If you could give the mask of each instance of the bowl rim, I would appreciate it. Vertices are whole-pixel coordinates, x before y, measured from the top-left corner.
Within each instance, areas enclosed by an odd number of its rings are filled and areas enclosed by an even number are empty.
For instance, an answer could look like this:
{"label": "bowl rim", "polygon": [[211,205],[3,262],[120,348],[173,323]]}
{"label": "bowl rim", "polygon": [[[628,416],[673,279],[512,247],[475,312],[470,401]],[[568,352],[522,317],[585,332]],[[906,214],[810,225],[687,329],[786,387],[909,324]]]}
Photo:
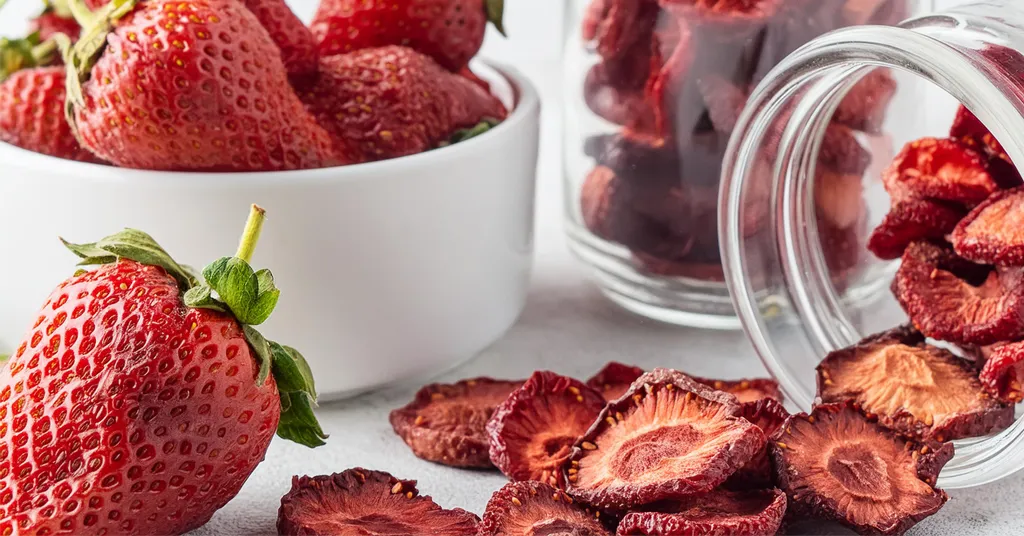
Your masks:
{"label": "bowl rim", "polygon": [[73,177],[76,182],[84,179],[115,182],[130,182],[136,185],[151,183],[166,185],[168,179],[181,186],[238,186],[242,183],[249,186],[271,183],[276,184],[284,180],[290,183],[309,183],[350,182],[379,179],[381,175],[399,176],[426,167],[436,167],[477,150],[479,145],[522,129],[531,117],[539,115],[540,101],[538,91],[529,79],[516,68],[498,61],[480,60],[482,64],[490,68],[507,81],[511,89],[514,103],[510,115],[496,127],[481,135],[453,145],[416,154],[381,161],[313,169],[257,172],[226,172],[220,173],[142,170],[67,160],[31,151],[0,141],[0,161],[17,162],[16,166],[31,170],[45,170],[46,174]]}

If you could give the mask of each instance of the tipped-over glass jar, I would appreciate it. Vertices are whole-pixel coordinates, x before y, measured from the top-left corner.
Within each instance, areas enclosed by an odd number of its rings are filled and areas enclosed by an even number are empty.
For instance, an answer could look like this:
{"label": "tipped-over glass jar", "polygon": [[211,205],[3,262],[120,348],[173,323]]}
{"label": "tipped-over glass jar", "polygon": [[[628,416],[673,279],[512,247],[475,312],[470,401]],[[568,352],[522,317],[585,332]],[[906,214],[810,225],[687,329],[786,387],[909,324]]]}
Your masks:
{"label": "tipped-over glass jar", "polygon": [[[932,0],[754,0],[741,2],[709,0],[569,0],[571,30],[566,54],[565,181],[567,230],[573,251],[591,267],[600,287],[609,298],[632,311],[667,322],[702,327],[735,328],[739,326],[724,280],[716,225],[720,174],[727,144],[750,92],[779,61],[812,39],[838,28],[863,24],[891,25],[930,9]],[[858,84],[835,112],[829,147],[821,154],[820,180],[830,185],[820,199],[822,226],[827,229],[827,258],[835,278],[848,278],[857,261],[851,254],[864,229],[861,177],[879,175],[875,165],[892,157],[895,130],[924,121],[931,112],[917,105],[917,86],[898,82],[888,70],[878,70]],[[742,233],[761,236],[769,219],[764,191],[749,196]],[[844,149],[856,138],[865,144],[854,152]]]}
{"label": "tipped-over glass jar", "polygon": [[[1024,347],[1024,322],[1019,295],[1024,295],[1024,191],[1012,189],[1023,182],[1012,162],[1024,162],[1024,3],[1017,0],[978,2],[908,21],[895,28],[872,26],[843,29],[815,40],[782,61],[755,90],[740,117],[724,161],[720,229],[725,276],[739,317],[756,350],[793,403],[808,410],[819,393],[817,367],[825,354],[910,320],[933,344],[948,348],[981,368],[981,379],[1014,361],[997,362],[990,356]],[[846,146],[834,144],[835,115],[848,103],[848,95],[882,68],[890,70],[899,82],[917,85],[915,107],[930,116],[928,120],[905,125],[893,139],[899,146],[918,139],[882,166],[885,171],[843,188],[844,179],[827,180],[826,151]],[[992,436],[956,442],[956,456],[943,470],[938,486],[950,488],[972,487],[1003,478],[1024,467],[1024,418]],[[850,216],[869,236],[844,239],[843,255],[855,260],[852,270],[838,271],[831,259],[836,221],[829,221],[824,200],[864,200]],[[878,371],[888,380],[911,390],[938,381],[927,372],[915,373],[896,375]],[[1011,405],[1020,398],[1023,364],[1002,370]],[[871,143],[870,136],[858,131],[852,152]],[[757,233],[748,230],[750,220],[764,220]],[[990,389],[977,399],[1002,396]],[[843,160],[851,154],[842,152],[831,156]],[[944,398],[960,395],[943,390]]]}

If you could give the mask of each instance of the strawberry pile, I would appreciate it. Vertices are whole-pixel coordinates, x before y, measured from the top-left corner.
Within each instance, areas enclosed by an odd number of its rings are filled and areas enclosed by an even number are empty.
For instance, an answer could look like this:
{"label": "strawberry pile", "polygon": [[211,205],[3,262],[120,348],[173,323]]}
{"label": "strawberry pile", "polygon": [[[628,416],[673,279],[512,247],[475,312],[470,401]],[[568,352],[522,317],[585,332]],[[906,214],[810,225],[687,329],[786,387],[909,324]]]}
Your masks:
{"label": "strawberry pile", "polygon": [[[803,520],[837,521],[865,534],[899,534],[940,509],[948,497],[934,486],[939,471],[952,455],[952,445],[921,434],[901,434],[883,425],[883,419],[852,400],[818,405],[812,413],[791,415],[784,409],[778,383],[767,379],[728,381],[698,378],[668,369],[645,370],[613,362],[585,382],[543,370],[522,382],[473,377],[453,384],[425,385],[410,403],[391,412],[390,421],[395,431],[420,458],[451,467],[497,468],[512,481],[492,495],[481,518],[460,509],[446,510],[418,491],[415,481],[403,481],[387,473],[357,468],[328,476],[296,477],[279,510],[278,531],[284,535],[373,534],[496,536],[561,535],[673,535],[772,536],[787,523]],[[914,331],[907,329],[874,338],[861,344],[916,343]]]}
{"label": "strawberry pile", "polygon": [[417,0],[385,1],[322,0],[313,29],[307,28],[281,0],[48,0],[44,11],[28,23],[32,33],[25,38],[0,40],[0,141],[55,157],[136,169],[220,172],[295,170],[355,164],[417,154],[466,139],[498,124],[508,115],[504,106],[467,67],[481,47],[488,20],[501,29],[501,0]]}
{"label": "strawberry pile", "polygon": [[[717,225],[719,179],[728,143],[751,92],[779,62],[805,43],[836,28],[859,24],[895,24],[907,16],[908,0],[591,0],[583,21],[582,36],[595,61],[582,84],[582,97],[590,111],[604,122],[603,133],[588,139],[582,149],[595,166],[581,181],[578,197],[582,225],[598,240],[619,244],[636,269],[648,275],[723,281]],[[826,261],[834,280],[845,280],[856,266],[865,227],[866,210],[862,198],[862,178],[873,158],[860,141],[880,134],[897,82],[885,68],[871,72],[851,89],[833,116],[816,165],[815,206]],[[745,197],[743,232],[748,238],[769,232],[769,177],[764,177],[762,190],[751,189]],[[778,139],[766,142],[761,169],[768,175]]]}
{"label": "strawberry pile", "polygon": [[270,270],[254,270],[249,263],[263,223],[263,210],[254,206],[236,256],[215,260],[199,274],[178,263],[147,234],[131,228],[89,244],[64,243],[87,267],[59,285],[45,302],[23,341],[0,372],[0,534],[180,534],[201,526],[237,492],[266,454],[273,435],[315,448],[327,439],[312,411],[316,395],[309,367],[298,350],[264,338],[256,328],[272,314],[280,295]]}

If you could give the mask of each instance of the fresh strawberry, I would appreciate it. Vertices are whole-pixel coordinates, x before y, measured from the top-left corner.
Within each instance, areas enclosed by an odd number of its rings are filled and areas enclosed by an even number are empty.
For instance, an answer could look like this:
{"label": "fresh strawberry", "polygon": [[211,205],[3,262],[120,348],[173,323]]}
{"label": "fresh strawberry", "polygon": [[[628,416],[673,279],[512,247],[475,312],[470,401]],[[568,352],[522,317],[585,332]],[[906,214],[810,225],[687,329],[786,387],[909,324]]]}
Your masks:
{"label": "fresh strawberry", "polygon": [[362,49],[394,45],[408,46],[431,57],[450,71],[457,72],[467,65],[470,59],[476,55],[482,45],[487,22],[491,22],[502,33],[503,0],[322,0],[311,26],[323,56],[347,53]]}
{"label": "fresh strawberry", "polygon": [[127,0],[109,4],[90,17],[96,21],[88,30],[92,38],[80,40],[69,53],[69,114],[86,149],[119,166],[155,170],[255,171],[316,168],[336,163],[328,134],[308,114],[290,86],[280,52],[254,14],[239,2],[220,0]]}
{"label": "fresh strawberry", "polygon": [[80,33],[81,29],[78,23],[67,9],[65,3],[60,0],[47,0],[44,9],[36,18],[30,20],[30,31],[34,33],[38,32],[41,40],[47,40],[57,34],[66,34],[71,40],[76,40]]}
{"label": "fresh strawberry", "polygon": [[280,49],[282,59],[290,76],[304,76],[316,73],[319,52],[313,34],[294,13],[283,0],[244,0],[244,4],[257,18]]}
{"label": "fresh strawberry", "polygon": [[0,40],[0,140],[25,149],[61,158],[89,162],[101,161],[80,146],[64,117],[65,89],[65,71],[63,67],[45,67],[54,53],[53,41],[38,44],[38,33],[28,38],[20,40]]}
{"label": "fresh strawberry", "polygon": [[331,135],[338,150],[347,160],[358,162],[378,160],[419,153],[454,141],[460,129],[470,129],[481,123],[495,123],[506,117],[506,111],[498,99],[484,91],[479,85],[457,74],[447,72],[427,56],[405,47],[390,46],[321,58],[319,77],[314,84],[300,93],[309,110]]}
{"label": "fresh strawberry", "polygon": [[314,387],[308,366],[297,351],[266,340],[253,328],[271,314],[279,294],[267,269],[255,273],[248,263],[262,220],[262,209],[255,208],[237,257],[219,259],[205,269],[205,284],[177,263],[146,234],[129,229],[93,244],[67,246],[97,270],[79,273],[58,286],[42,308],[26,338],[0,375],[0,534],[180,534],[200,526],[233,497],[264,456],[274,433],[309,446],[321,445],[325,437],[313,414]]}

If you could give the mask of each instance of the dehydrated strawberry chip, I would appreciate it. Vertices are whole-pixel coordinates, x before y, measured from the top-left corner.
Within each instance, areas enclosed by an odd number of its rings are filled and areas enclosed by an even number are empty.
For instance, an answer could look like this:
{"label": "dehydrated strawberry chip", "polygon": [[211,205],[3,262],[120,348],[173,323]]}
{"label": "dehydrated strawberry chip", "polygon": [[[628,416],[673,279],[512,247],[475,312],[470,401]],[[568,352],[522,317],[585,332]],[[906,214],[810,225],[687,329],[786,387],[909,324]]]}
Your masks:
{"label": "dehydrated strawberry chip", "polygon": [[851,128],[840,124],[832,123],[826,128],[818,155],[818,165],[839,173],[859,176],[863,175],[872,162],[872,154],[860,144]]}
{"label": "dehydrated strawberry chip", "polygon": [[608,7],[603,21],[595,28],[595,37],[597,45],[597,52],[605,59],[616,59],[627,55],[630,51],[635,50],[638,43],[650,43],[659,15],[657,0],[608,0]]}
{"label": "dehydrated strawberry chip", "polygon": [[702,31],[702,37],[706,39],[712,38],[722,41],[741,42],[764,27],[779,10],[784,1],[781,0],[658,0],[666,12],[685,20]]}
{"label": "dehydrated strawberry chip", "polygon": [[605,408],[591,429],[579,440],[566,468],[569,494],[599,508],[618,511],[657,501],[678,499],[711,491],[749,461],[763,448],[765,437],[758,427],[739,417],[740,406],[733,396],[698,383],[681,373],[665,369],[657,369],[637,379],[628,393]]}
{"label": "dehydrated strawberry chip", "polygon": [[878,259],[889,260],[899,258],[910,243],[919,240],[943,240],[947,234],[953,231],[962,218],[966,215],[966,211],[959,207],[945,202],[923,199],[908,198],[896,202],[884,219],[868,238],[867,247]]}
{"label": "dehydrated strawberry chip", "polygon": [[611,0],[592,0],[585,11],[581,26],[581,32],[583,39],[588,41],[594,39],[596,36],[600,25],[605,19],[611,6]]}
{"label": "dehydrated strawberry chip", "polygon": [[[741,490],[761,489],[774,486],[773,476],[767,448],[761,451],[748,463],[729,478],[723,486],[728,489]],[[759,427],[766,437],[771,437],[784,423],[790,415],[778,400],[771,398],[763,398],[756,401],[743,403],[740,416]]]}
{"label": "dehydrated strawberry chip", "polygon": [[385,472],[355,468],[331,475],[294,477],[291,490],[281,499],[277,525],[279,534],[308,536],[336,534],[428,536],[472,536],[477,534],[479,519],[476,515],[458,508],[447,510],[441,508],[429,496],[420,496],[414,480],[400,480]]}
{"label": "dehydrated strawberry chip", "polygon": [[852,87],[838,107],[833,117],[833,121],[847,126],[856,130],[874,134],[881,131],[888,108],[897,90],[897,84],[889,69],[881,68],[872,71],[866,75]]}
{"label": "dehydrated strawberry chip", "polygon": [[1002,146],[976,116],[965,107],[961,105],[958,110],[956,117],[950,131],[950,136],[986,154],[988,158],[989,170],[998,184],[1004,188],[1012,188],[1021,185],[1023,181],[1020,173]]}
{"label": "dehydrated strawberry chip", "polygon": [[951,234],[950,239],[957,254],[974,262],[1007,266],[1024,266],[1024,187],[996,193],[974,209],[962,219]]}
{"label": "dehydrated strawberry chip", "polygon": [[588,386],[600,392],[606,401],[610,402],[618,399],[628,391],[632,383],[645,372],[641,368],[616,362],[610,362],[586,382]]}
{"label": "dehydrated strawberry chip", "polygon": [[784,398],[778,384],[775,380],[766,378],[733,380],[725,380],[709,379],[691,376],[693,380],[718,390],[734,395],[740,403],[754,402],[766,398],[771,398],[781,402]]}
{"label": "dehydrated strawberry chip", "polygon": [[409,404],[390,413],[389,420],[394,430],[409,446],[415,455],[426,460],[457,467],[488,468],[492,466],[489,456],[489,445],[485,427],[497,406],[522,385],[523,381],[504,381],[487,378],[474,378],[460,381],[454,384],[433,384],[423,387]]}
{"label": "dehydrated strawberry chip", "polygon": [[778,485],[787,494],[789,511],[796,515],[836,521],[864,534],[901,534],[923,519],[937,512],[949,498],[944,492],[933,487],[939,471],[952,456],[952,443],[925,442],[921,443],[907,440],[867,418],[851,404],[821,404],[810,414],[793,415],[769,443]]}
{"label": "dehydrated strawberry chip", "polygon": [[587,431],[606,404],[601,394],[577,380],[546,371],[538,371],[521,387],[512,393],[495,411],[487,426],[490,443],[490,460],[509,478],[517,481],[528,480],[541,481],[562,489],[565,483],[561,467],[568,458],[577,439]]}
{"label": "dehydrated strawberry chip", "polygon": [[850,347],[832,352],[817,367],[818,396],[825,403],[854,401],[866,412],[876,416],[882,425],[912,436],[943,441],[985,435],[1006,428],[1014,421],[1013,407],[997,402],[985,392],[974,365],[946,350],[920,342],[908,344],[898,339],[898,334],[885,333]]}
{"label": "dehydrated strawberry chip", "polygon": [[1024,400],[1024,389],[1022,385],[1024,381],[1024,342],[1015,342],[995,346],[989,351],[980,374],[980,380],[990,394],[1007,403],[1015,404]]}
{"label": "dehydrated strawberry chip", "polygon": [[[893,293],[913,323],[922,333],[931,338],[961,344],[986,345],[1024,337],[1024,269],[1018,268],[994,270],[959,259],[952,251],[924,242],[916,242],[907,248],[892,285]],[[980,282],[982,273],[988,276]]]}
{"label": "dehydrated strawberry chip", "polygon": [[709,114],[710,119],[715,129],[723,134],[730,134],[734,129],[749,97],[748,92],[743,88],[738,87],[724,77],[713,75],[698,78],[696,82]]}
{"label": "dehydrated strawberry chip", "polygon": [[600,512],[593,512],[577,503],[563,491],[541,482],[524,481],[509,483],[493,494],[487,505],[480,527],[479,536],[547,535],[592,536],[609,536],[614,533],[601,522]]}
{"label": "dehydrated strawberry chip", "polygon": [[986,159],[982,154],[956,139],[923,138],[907,144],[883,174],[883,180],[886,190],[895,201],[911,198],[935,199],[974,205],[983,201],[990,195],[999,189],[999,185],[989,172]]}
{"label": "dehydrated strawberry chip", "polygon": [[617,535],[692,536],[699,535],[774,536],[780,529],[786,509],[787,499],[786,494],[777,489],[765,489],[740,492],[717,490],[705,495],[685,500],[675,504],[660,505],[655,511],[632,512],[623,517],[617,529]]}

